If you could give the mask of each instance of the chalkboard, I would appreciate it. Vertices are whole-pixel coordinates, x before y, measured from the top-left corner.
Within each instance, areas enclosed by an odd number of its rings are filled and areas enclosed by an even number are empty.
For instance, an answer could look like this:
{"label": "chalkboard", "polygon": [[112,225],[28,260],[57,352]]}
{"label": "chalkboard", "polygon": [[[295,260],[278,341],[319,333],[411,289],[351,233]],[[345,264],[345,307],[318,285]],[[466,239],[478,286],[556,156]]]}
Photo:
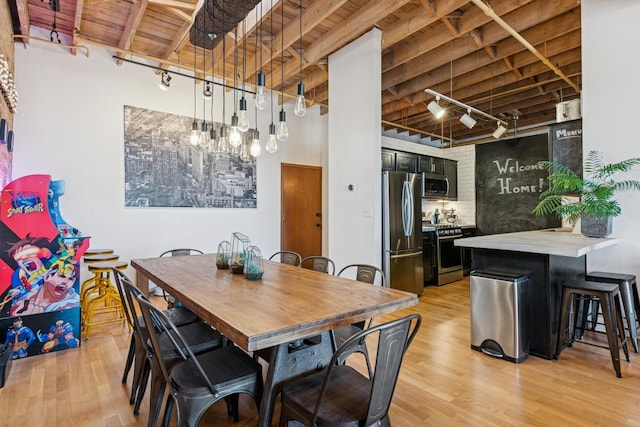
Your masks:
{"label": "chalkboard", "polygon": [[568,167],[581,177],[582,175],[583,160],[582,137],[582,119],[569,121],[555,124],[550,126],[551,156],[552,161],[562,164]]}
{"label": "chalkboard", "polygon": [[476,145],[476,166],[475,170],[476,190],[476,225],[478,234],[494,234],[559,227],[562,223],[556,216],[538,216],[531,213],[539,200],[540,193],[548,188],[548,171],[537,166],[538,161],[549,159],[549,143],[548,134],[508,139]]}

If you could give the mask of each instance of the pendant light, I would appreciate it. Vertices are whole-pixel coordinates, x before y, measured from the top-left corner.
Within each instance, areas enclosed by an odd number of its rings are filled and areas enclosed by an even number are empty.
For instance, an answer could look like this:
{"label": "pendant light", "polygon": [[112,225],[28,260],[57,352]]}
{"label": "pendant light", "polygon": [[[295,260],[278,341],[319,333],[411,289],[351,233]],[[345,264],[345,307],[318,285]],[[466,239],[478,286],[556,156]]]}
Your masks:
{"label": "pendant light", "polygon": [[238,127],[239,123],[239,119],[236,108],[237,102],[237,86],[238,88],[237,79],[237,70],[238,48],[238,24],[234,28],[235,37],[234,60],[234,111],[231,120],[231,124],[230,129],[229,138],[228,142],[234,149],[240,146],[242,142],[242,139]]}
{"label": "pendant light", "polygon": [[242,72],[242,95],[240,100],[239,107],[240,114],[238,126],[239,131],[244,133],[248,131],[250,124],[249,120],[247,116],[247,103],[245,97],[246,71],[246,28],[246,17],[242,20],[243,26],[243,49]]}
{"label": "pendant light", "polygon": [[[225,117],[226,117],[226,90],[222,90],[223,98],[223,103],[222,124],[220,130],[220,134],[218,140],[217,153],[229,153],[229,147],[227,141],[227,133]],[[223,37],[222,41],[223,45],[222,66],[222,74],[223,82],[227,81],[226,80],[226,48],[225,25],[225,4],[224,0],[223,0],[222,23],[222,31]]]}
{"label": "pendant light", "polygon": [[[208,148],[209,140],[209,135],[208,126],[206,120],[206,100],[211,99],[211,95],[207,98],[204,93],[207,89],[206,85],[203,91],[203,114],[201,126],[201,131],[199,137],[198,145],[203,149]],[[208,85],[208,83],[206,80],[206,49],[203,49],[203,77]]]}
{"label": "pendant light", "polygon": [[289,135],[286,120],[286,114],[284,110],[284,105],[285,101],[284,96],[284,2],[282,2],[281,7],[281,110],[279,113],[279,122],[277,134],[277,139],[281,141],[286,141]]}
{"label": "pendant light", "polygon": [[299,3],[299,45],[300,43],[299,52],[299,61],[300,65],[299,68],[299,72],[300,80],[297,89],[297,95],[295,104],[294,113],[296,116],[301,117],[305,116],[306,112],[306,101],[304,95],[304,86],[302,78],[303,49],[302,38],[302,0],[300,0]]}
{"label": "pendant light", "polygon": [[266,91],[265,87],[266,81],[265,75],[262,69],[262,44],[263,42],[262,37],[263,31],[262,27],[263,21],[263,15],[262,2],[260,2],[260,48],[260,68],[258,73],[256,77],[256,85],[255,104],[258,109],[263,110],[268,106],[268,100],[266,95]]}
{"label": "pendant light", "polygon": [[[273,91],[271,91],[271,123],[269,126],[269,133],[267,141],[265,145],[265,150],[271,154],[275,153],[278,149],[276,135],[276,128],[273,121]],[[273,42],[271,46],[270,57],[270,66],[272,71],[273,71]],[[271,34],[273,34],[273,2],[271,2]],[[271,73],[271,86],[273,89],[273,72]]]}
{"label": "pendant light", "polygon": [[190,144],[193,146],[197,146],[199,142],[200,133],[198,124],[196,118],[196,80],[195,82],[196,74],[196,47],[194,43],[193,48],[193,62],[194,80],[193,85],[194,83],[194,109],[192,126],[192,130],[190,136]]}
{"label": "pendant light", "polygon": [[[252,133],[252,140],[250,148],[250,153],[254,158],[258,157],[261,153],[261,148],[259,136],[258,125],[258,110],[257,107],[254,111],[255,115],[255,128]],[[254,55],[255,69],[257,69],[257,51],[258,47],[257,38],[256,39],[256,55]]]}
{"label": "pendant light", "polygon": [[[210,153],[217,153],[217,136],[214,123],[214,95],[215,85],[213,82],[215,74],[215,43],[212,43],[211,67],[212,77],[211,100],[210,113],[211,123],[211,127],[209,131],[209,143],[208,147]],[[208,33],[208,37],[213,41],[218,37],[215,31],[215,5],[213,5],[211,15],[212,13],[212,20],[213,26],[212,31]]]}

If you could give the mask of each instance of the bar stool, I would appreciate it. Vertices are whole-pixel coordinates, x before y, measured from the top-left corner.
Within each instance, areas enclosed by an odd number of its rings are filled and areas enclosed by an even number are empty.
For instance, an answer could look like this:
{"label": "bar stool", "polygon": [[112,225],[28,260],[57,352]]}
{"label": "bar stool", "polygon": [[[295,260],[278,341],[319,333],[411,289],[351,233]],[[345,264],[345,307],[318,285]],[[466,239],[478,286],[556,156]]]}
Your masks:
{"label": "bar stool", "polygon": [[[81,299],[81,305],[85,340],[88,340],[89,334],[91,327],[98,325],[116,322],[122,322],[126,319],[121,299],[118,291],[112,282],[109,274],[114,268],[121,271],[125,270],[128,266],[128,262],[118,261],[106,261],[98,263],[89,264],[88,268],[97,278],[94,285],[87,288]],[[100,320],[94,321],[94,316],[97,315],[109,314],[116,313],[115,317],[104,320]]]}
{"label": "bar stool", "polygon": [[[605,328],[612,360],[617,377],[621,378],[619,350],[621,346],[629,363],[630,359],[622,315],[622,302],[619,285],[611,283],[586,281],[582,280],[572,280],[563,284],[563,289],[557,346],[554,359],[558,359],[565,343],[570,311],[570,305],[574,300],[574,296],[584,296],[597,297],[602,305]],[[572,329],[568,335],[569,344],[573,344],[575,337]],[[572,314],[574,317],[569,325],[575,326],[575,309]]]}
{"label": "bar stool", "polygon": [[[585,280],[593,282],[601,282],[614,283],[619,286],[628,328],[629,334],[635,353],[639,353],[637,316],[640,311],[640,300],[637,287],[635,275],[614,273],[608,272],[595,271],[586,275]],[[591,315],[597,318],[598,312],[598,301],[593,301],[596,303]],[[595,319],[592,324],[595,325]]]}
{"label": "bar stool", "polygon": [[[119,260],[119,255],[113,253],[113,250],[107,249],[107,250],[112,252],[108,254],[102,254],[88,255],[86,251],[83,257],[83,262],[88,265],[103,262],[111,262]],[[82,304],[83,298],[87,290],[87,289],[95,285],[97,281],[104,275],[108,277],[110,271],[105,273],[94,273],[94,275],[83,282],[80,287],[80,299]]]}

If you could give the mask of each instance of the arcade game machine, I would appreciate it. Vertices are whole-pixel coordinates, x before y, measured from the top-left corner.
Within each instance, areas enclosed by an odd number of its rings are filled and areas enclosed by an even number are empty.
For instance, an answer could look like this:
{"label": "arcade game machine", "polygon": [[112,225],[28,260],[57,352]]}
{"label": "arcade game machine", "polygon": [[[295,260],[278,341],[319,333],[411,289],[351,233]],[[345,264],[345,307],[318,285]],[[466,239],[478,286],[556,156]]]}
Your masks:
{"label": "arcade game machine", "polygon": [[61,216],[59,206],[59,197],[64,194],[64,180],[52,181],[50,175],[29,175],[17,179],[5,186],[1,193],[0,204],[0,341],[11,354],[12,359],[21,358],[80,346],[81,319],[79,295],[80,277],[80,264],[83,254],[89,246],[89,236],[82,235],[78,229],[68,224]]}

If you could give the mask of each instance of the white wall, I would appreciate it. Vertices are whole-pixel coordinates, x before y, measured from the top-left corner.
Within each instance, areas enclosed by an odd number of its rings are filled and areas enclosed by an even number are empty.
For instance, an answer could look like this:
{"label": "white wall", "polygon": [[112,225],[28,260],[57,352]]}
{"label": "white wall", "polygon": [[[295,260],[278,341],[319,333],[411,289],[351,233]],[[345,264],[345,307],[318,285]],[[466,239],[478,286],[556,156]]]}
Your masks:
{"label": "white wall", "polygon": [[[381,76],[381,31],[374,29],[363,36],[329,56],[329,121],[328,126],[329,154],[329,201],[329,231],[328,254],[338,266],[354,263],[366,263],[381,266]],[[352,190],[347,189],[349,185],[354,186]]]}
{"label": "white wall", "polygon": [[[640,65],[640,57],[637,53],[640,28],[637,23],[640,18],[640,3],[636,0],[582,0],[582,34],[583,90],[582,95],[583,117],[583,151],[598,150],[603,154],[606,162],[615,162],[640,155],[637,124],[637,101],[640,97],[640,87],[637,76]],[[640,229],[638,225],[638,213],[640,209],[640,193],[620,193],[619,199],[623,214],[613,220],[613,236],[620,240],[618,245],[588,255],[588,271],[601,270],[640,275]],[[640,180],[640,167],[627,177]]]}
{"label": "white wall", "polygon": [[[263,151],[257,163],[258,209],[132,208],[124,208],[123,105],[129,105],[189,116],[193,116],[193,79],[173,76],[170,91],[164,92],[158,89],[159,78],[151,69],[131,64],[117,66],[110,52],[93,47],[89,58],[81,54],[73,56],[65,49],[33,41],[26,49],[16,44],[16,82],[20,96],[19,110],[14,125],[16,136],[14,155],[13,178],[42,172],[66,181],[66,193],[60,200],[62,214],[66,221],[92,237],[91,247],[111,247],[125,260],[157,256],[166,249],[178,247],[195,247],[212,253],[220,240],[229,240],[233,231],[240,231],[251,237],[252,243],[258,245],[266,257],[280,248],[280,162],[321,166],[326,158],[326,116],[320,116],[318,107],[311,107],[304,118],[295,117],[291,101],[285,106],[290,133],[289,141],[279,144],[279,149],[273,156]],[[271,118],[268,112],[261,112],[258,122],[261,135],[264,141]],[[222,121],[221,103],[222,91],[217,86],[215,120]],[[233,94],[227,92],[227,124],[233,111]],[[201,118],[202,98],[198,96],[198,114]],[[253,102],[248,102],[253,127]]]}

